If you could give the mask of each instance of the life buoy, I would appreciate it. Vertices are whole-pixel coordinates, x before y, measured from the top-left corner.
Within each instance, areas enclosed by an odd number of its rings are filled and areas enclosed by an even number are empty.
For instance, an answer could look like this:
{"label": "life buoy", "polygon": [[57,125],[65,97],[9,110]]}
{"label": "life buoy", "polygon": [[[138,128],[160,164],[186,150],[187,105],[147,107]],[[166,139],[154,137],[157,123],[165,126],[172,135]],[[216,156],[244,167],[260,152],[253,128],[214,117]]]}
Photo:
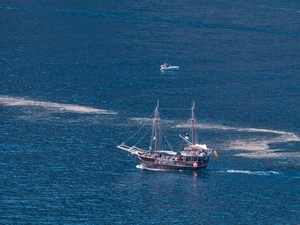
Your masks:
{"label": "life buoy", "polygon": [[198,167],[198,163],[195,162],[193,165],[194,168],[197,168]]}

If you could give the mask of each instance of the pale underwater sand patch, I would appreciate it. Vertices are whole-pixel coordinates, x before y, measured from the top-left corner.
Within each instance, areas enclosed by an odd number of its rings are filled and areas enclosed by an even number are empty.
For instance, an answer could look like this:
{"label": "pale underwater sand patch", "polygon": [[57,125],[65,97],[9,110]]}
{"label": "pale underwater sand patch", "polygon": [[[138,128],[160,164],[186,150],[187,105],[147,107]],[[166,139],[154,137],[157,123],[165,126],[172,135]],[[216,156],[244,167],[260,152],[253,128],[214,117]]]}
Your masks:
{"label": "pale underwater sand patch", "polygon": [[[293,141],[298,142],[300,141],[300,137],[295,134],[291,132],[274,131],[268,130],[267,129],[267,133],[271,133],[276,134],[279,136],[274,138],[266,137],[265,138],[262,134],[258,139],[258,137],[254,140],[237,140],[230,142],[229,147],[229,149],[238,150],[259,150],[257,151],[269,150],[269,144],[274,143],[282,143],[291,142]],[[262,128],[262,131],[258,131],[263,133],[263,129]]]}
{"label": "pale underwater sand patch", "polygon": [[[238,132],[246,132],[253,133],[255,136],[249,135],[248,139],[241,139],[229,140],[228,146],[228,150],[243,150],[248,152],[239,153],[235,154],[235,156],[247,158],[264,159],[274,159],[281,165],[299,165],[300,161],[300,156],[299,152],[290,152],[289,149],[270,149],[270,144],[281,143],[296,142],[300,142],[300,137],[294,133],[282,131],[265,129],[253,128],[239,128],[223,126],[214,126],[214,129],[226,130],[230,130]],[[276,137],[270,137],[270,134],[274,134]]]}
{"label": "pale underwater sand patch", "polygon": [[136,117],[135,118],[131,118],[130,120],[138,122],[146,123],[147,122],[153,122],[153,118],[146,118],[138,117],[140,118]]}
{"label": "pale underwater sand patch", "polygon": [[50,102],[41,101],[27,100],[28,99],[14,97],[0,96],[0,105],[9,106],[13,107],[14,106],[23,106],[36,107],[40,107],[51,111],[60,112],[82,113],[85,114],[116,114],[116,113],[112,111],[83,106],[67,104],[56,103]]}
{"label": "pale underwater sand patch", "polygon": [[244,140],[234,140],[236,141],[231,141],[228,148],[230,149],[237,150],[249,150],[260,151],[269,149],[269,145],[268,145],[270,142],[266,140],[247,141]]}
{"label": "pale underwater sand patch", "polygon": [[[131,118],[130,120],[140,123],[147,123],[152,124],[155,120],[155,118],[150,118],[152,117],[147,118],[139,117],[133,117],[135,118]],[[174,121],[168,120],[166,120],[159,118],[159,121],[162,123],[166,124],[170,124],[174,123]]]}
{"label": "pale underwater sand patch", "polygon": [[[295,134],[291,132],[287,132],[274,130],[263,129],[251,128],[238,128],[237,131],[245,132],[266,133],[264,134],[271,133],[277,135],[277,137],[268,137],[263,135],[263,134],[256,138],[251,140],[239,140],[231,141],[229,144],[229,149],[238,150],[264,151],[264,150],[269,152],[270,148],[269,147],[270,144],[275,143],[285,143],[295,141],[295,142],[299,142],[300,141],[300,137]],[[255,157],[264,158],[269,157],[267,158],[274,157],[274,156],[269,154],[265,155],[261,153],[259,155],[255,153]],[[247,157],[254,157],[253,153],[245,153],[241,154],[237,154],[237,155]],[[286,154],[288,153],[283,153]]]}
{"label": "pale underwater sand patch", "polygon": [[[260,158],[269,157],[274,157],[278,153],[269,154],[265,155],[260,153],[255,155],[252,151],[257,151],[261,152],[262,151],[271,152],[269,146],[270,144],[275,143],[300,142],[300,137],[294,133],[290,132],[281,131],[265,129],[255,128],[250,128],[232,127],[220,125],[210,124],[197,124],[196,127],[200,129],[220,130],[227,131],[250,133],[257,133],[260,135],[250,136],[250,134],[248,140],[242,139],[228,140],[228,150],[248,150],[252,152],[248,153],[242,153],[237,155],[246,157],[262,157]],[[185,124],[181,125],[177,125],[176,127],[186,128],[191,125]],[[273,134],[277,137],[270,137],[270,134]],[[279,154],[278,157],[282,157]],[[287,153],[282,153],[285,154]]]}
{"label": "pale underwater sand patch", "polygon": [[280,152],[274,151],[270,150],[272,151],[258,151],[260,152],[254,151],[250,153],[243,153],[235,154],[236,156],[240,156],[250,158],[270,158],[277,159],[281,159],[284,161],[281,163],[285,163],[287,164],[286,160],[289,159],[297,160],[300,164],[300,154],[297,152]]}
{"label": "pale underwater sand patch", "polygon": [[[294,133],[290,132],[258,128],[249,128],[233,127],[215,124],[196,123],[195,127],[199,129],[216,130],[216,132],[221,131],[227,131],[235,133],[243,132],[243,138],[237,139],[235,134],[233,138],[229,136],[227,140],[222,141],[222,149],[231,150],[247,150],[248,152],[239,153],[234,155],[239,156],[253,158],[274,158],[291,157],[295,157],[300,159],[300,153],[292,153],[287,151],[279,153],[270,149],[270,144],[277,143],[300,142],[300,137]],[[166,122],[170,124],[174,124],[173,128],[177,128],[181,129],[190,128],[190,123],[178,124],[179,121],[174,121],[170,120],[166,121],[160,121],[162,122]],[[137,122],[147,122],[151,123],[153,120],[146,118],[136,118],[138,117],[130,119]],[[246,138],[244,137],[246,132]],[[222,135],[222,133],[219,134]]]}

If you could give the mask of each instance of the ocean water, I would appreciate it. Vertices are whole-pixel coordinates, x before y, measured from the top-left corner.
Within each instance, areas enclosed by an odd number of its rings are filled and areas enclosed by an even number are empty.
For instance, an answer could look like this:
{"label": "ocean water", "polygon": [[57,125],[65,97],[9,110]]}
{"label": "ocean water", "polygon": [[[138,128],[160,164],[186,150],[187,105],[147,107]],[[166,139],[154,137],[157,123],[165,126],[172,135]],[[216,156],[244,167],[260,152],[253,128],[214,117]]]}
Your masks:
{"label": "ocean water", "polygon": [[[0,53],[0,224],[271,224],[300,224],[300,4],[299,0],[249,1],[222,0],[218,1],[144,1],[64,1],[2,0],[0,4]],[[139,129],[142,120],[149,117],[160,99],[160,116],[167,125],[166,130],[174,134],[173,141],[177,139],[177,128],[187,121],[192,100],[196,101],[195,112],[201,141],[219,152],[219,158],[211,158],[209,165],[204,171],[153,171],[142,169],[134,158],[115,147],[128,139]],[[178,72],[160,72],[159,67],[166,62],[181,66]]]}

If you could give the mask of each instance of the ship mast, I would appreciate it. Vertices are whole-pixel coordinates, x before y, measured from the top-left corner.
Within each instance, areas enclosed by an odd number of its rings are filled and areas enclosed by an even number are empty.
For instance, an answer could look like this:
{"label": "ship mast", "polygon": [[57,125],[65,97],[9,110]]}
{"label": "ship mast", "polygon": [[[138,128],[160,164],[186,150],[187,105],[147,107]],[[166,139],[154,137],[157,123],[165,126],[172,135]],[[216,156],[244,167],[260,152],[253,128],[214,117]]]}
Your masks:
{"label": "ship mast", "polygon": [[191,120],[192,124],[192,145],[195,145],[195,125],[194,127],[195,121],[194,111],[195,105],[195,101],[193,101],[192,112],[192,116]]}
{"label": "ship mast", "polygon": [[155,138],[154,142],[155,140],[154,145],[154,151],[157,152],[158,148],[158,132],[159,126],[158,128],[159,124],[158,125],[159,121],[159,114],[158,110],[159,104],[159,100],[157,100],[157,106],[155,110],[155,134],[154,138]]}

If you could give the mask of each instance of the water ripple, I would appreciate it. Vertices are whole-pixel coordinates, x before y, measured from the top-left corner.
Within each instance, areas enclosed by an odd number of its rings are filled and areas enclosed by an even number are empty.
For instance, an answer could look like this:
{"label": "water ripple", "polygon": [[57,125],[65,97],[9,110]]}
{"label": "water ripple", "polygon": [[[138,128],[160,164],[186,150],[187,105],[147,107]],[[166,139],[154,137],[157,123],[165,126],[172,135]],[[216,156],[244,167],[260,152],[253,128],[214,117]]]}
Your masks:
{"label": "water ripple", "polygon": [[256,27],[250,27],[240,26],[236,24],[216,23],[203,23],[196,21],[169,18],[157,17],[153,17],[141,16],[124,13],[118,13],[96,12],[91,11],[69,10],[54,9],[38,8],[32,8],[24,7],[26,8],[14,7],[0,6],[0,9],[7,10],[23,11],[27,12],[44,13],[64,13],[73,14],[94,16],[98,16],[115,19],[136,20],[140,20],[156,22],[162,22],[174,24],[179,25],[186,25],[193,26],[201,28],[218,29],[224,29],[240,31],[260,33],[277,35],[296,36],[300,36],[300,33],[296,31],[286,31],[271,29],[267,29]]}

